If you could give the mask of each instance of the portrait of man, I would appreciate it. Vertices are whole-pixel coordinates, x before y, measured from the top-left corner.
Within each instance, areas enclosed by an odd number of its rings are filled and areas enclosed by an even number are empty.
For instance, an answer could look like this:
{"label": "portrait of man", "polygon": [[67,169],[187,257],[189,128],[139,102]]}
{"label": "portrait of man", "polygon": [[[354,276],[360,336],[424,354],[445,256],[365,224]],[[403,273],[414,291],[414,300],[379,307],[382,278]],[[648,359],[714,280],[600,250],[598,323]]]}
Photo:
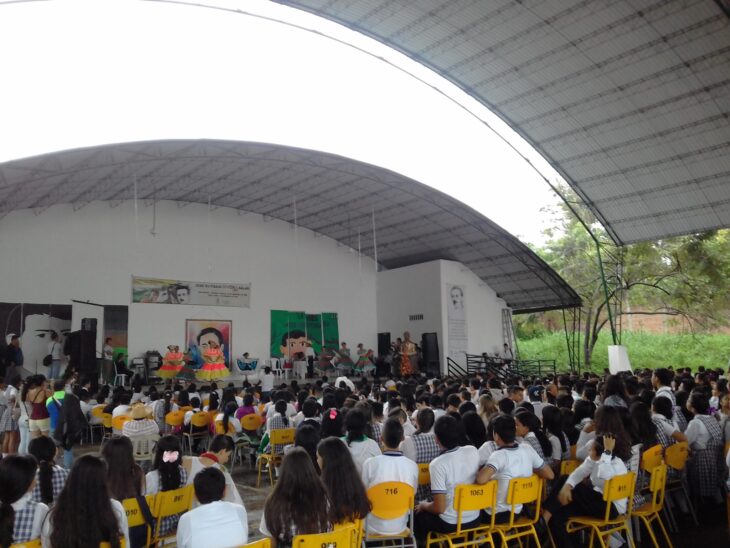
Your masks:
{"label": "portrait of man", "polygon": [[223,353],[226,365],[230,368],[232,322],[229,320],[186,320],[186,348],[190,356],[194,367],[198,368],[203,366],[203,353],[207,350],[210,343],[214,343],[218,345]]}
{"label": "portrait of man", "polygon": [[24,323],[24,329],[21,335],[20,342],[24,357],[23,369],[30,374],[42,373],[47,375],[47,368],[42,365],[43,358],[49,353],[49,344],[52,334],[56,333],[59,337],[58,342],[62,345],[71,327],[71,320],[46,314],[30,314],[25,316]]}
{"label": "portrait of man", "polygon": [[283,356],[290,358],[294,357],[296,354],[301,353],[306,355],[307,344],[308,340],[304,331],[300,330],[292,330],[292,331],[284,333],[281,340],[280,350]]}
{"label": "portrait of man", "polygon": [[464,294],[463,289],[459,286],[453,286],[450,291],[450,299],[451,307],[455,310],[464,310]]}
{"label": "portrait of man", "polygon": [[190,297],[190,290],[188,286],[184,285],[177,285],[174,292],[175,299],[178,304],[188,304]]}

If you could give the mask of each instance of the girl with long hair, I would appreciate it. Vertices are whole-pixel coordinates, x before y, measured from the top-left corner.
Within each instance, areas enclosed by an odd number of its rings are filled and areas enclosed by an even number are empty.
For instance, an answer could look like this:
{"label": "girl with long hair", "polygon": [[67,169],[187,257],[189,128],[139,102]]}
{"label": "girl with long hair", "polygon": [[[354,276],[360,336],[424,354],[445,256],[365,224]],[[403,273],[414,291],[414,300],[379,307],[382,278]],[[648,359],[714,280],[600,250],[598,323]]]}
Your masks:
{"label": "girl with long hair", "polygon": [[107,441],[102,450],[102,456],[108,467],[107,480],[110,496],[119,501],[140,496],[144,490],[144,474],[140,466],[134,461],[132,441],[126,437],[118,437]]}
{"label": "girl with long hair", "polygon": [[[631,441],[629,433],[626,431],[619,407],[601,405],[596,411],[593,425],[593,432],[595,436],[604,435],[609,435],[615,438],[615,442],[614,454],[624,461],[629,461],[631,457]],[[576,456],[577,460],[584,460],[591,454],[591,447],[594,441],[593,439],[589,439],[585,444],[577,447]]]}
{"label": "girl with long hair", "polygon": [[232,437],[236,440],[242,431],[240,420],[235,417],[236,412],[238,408],[235,401],[228,401],[223,408],[223,413],[219,413],[216,417],[215,422],[221,422],[224,433],[229,435],[229,427],[233,427],[233,433]]}
{"label": "girl with long hair", "polygon": [[527,411],[522,411],[514,415],[516,430],[516,434],[521,437],[535,449],[539,456],[549,463],[553,460],[553,450],[552,445],[543,431],[539,420],[536,415]]}
{"label": "girl with long hair", "polygon": [[318,474],[320,473],[320,466],[317,457],[317,448],[321,438],[320,437],[319,429],[309,424],[304,424],[296,430],[294,446],[303,448],[309,455]]}
{"label": "girl with long hair", "polygon": [[491,394],[489,393],[485,393],[480,396],[478,402],[478,413],[487,428],[491,419],[499,413],[498,409]]}
{"label": "girl with long hair", "polygon": [[5,409],[0,419],[0,435],[2,435],[2,452],[3,456],[16,453],[19,445],[19,429],[18,420],[20,417],[18,412],[20,403],[20,394],[21,378],[17,374],[8,380],[4,395],[6,403]]}
{"label": "girl with long hair", "polygon": [[124,537],[125,545],[130,546],[128,534],[128,525],[125,511],[120,502],[111,498],[107,486],[107,465],[100,459],[91,455],[84,455],[75,462],[68,477],[66,484],[43,526],[42,540],[44,548],[83,548],[96,547],[103,542],[108,542],[112,548],[120,548],[120,537]]}
{"label": "girl with long hair", "polygon": [[[158,441],[151,471],[145,475],[145,495],[153,495],[161,492],[174,490],[185,486],[187,482],[187,473],[183,465],[183,458],[179,438],[172,435],[162,437]],[[165,535],[176,530],[180,515],[165,517],[161,523],[160,534]]]}
{"label": "girl with long hair", "polygon": [[629,399],[625,384],[623,378],[619,375],[609,375],[606,379],[601,396],[602,396],[602,406],[615,406],[627,408]]}
{"label": "girl with long hair", "polygon": [[317,534],[330,530],[330,513],[332,505],[324,485],[318,476],[307,452],[301,448],[294,448],[283,459],[277,483],[266,501],[260,525],[260,532],[271,538],[274,548],[280,548],[291,545],[293,537],[298,534]]}
{"label": "girl with long hair", "polygon": [[15,543],[23,543],[40,537],[42,525],[48,512],[48,508],[45,504],[33,501],[31,496],[37,468],[36,460],[31,456],[12,455],[0,460],[0,546],[6,548]]}
{"label": "girl with long hair", "polygon": [[478,449],[487,441],[486,427],[480,416],[475,411],[468,411],[462,415],[462,423],[464,427],[468,445],[471,445]]}
{"label": "girl with long hair", "polygon": [[554,461],[562,460],[566,460],[570,458],[570,446],[568,438],[563,429],[563,417],[560,409],[554,406],[544,406],[542,412],[542,422],[544,430],[552,447],[552,456]]}
{"label": "girl with long hair", "polygon": [[29,454],[33,456],[38,463],[38,470],[36,476],[36,482],[32,494],[32,500],[36,502],[42,502],[50,506],[57,500],[65,484],[69,471],[55,464],[54,460],[56,455],[57,449],[56,445],[52,439],[46,436],[41,436],[31,440],[28,448]]}
{"label": "girl with long hair", "polygon": [[321,436],[324,438],[332,436],[341,437],[343,433],[344,425],[344,419],[342,413],[336,408],[332,407],[327,409],[322,413],[321,430]]}
{"label": "girl with long hair", "polygon": [[352,409],[347,414],[345,418],[346,435],[344,439],[349,449],[354,461],[359,475],[362,471],[362,465],[368,458],[382,454],[380,448],[374,440],[367,437],[366,434],[367,420],[363,412],[357,409]]}
{"label": "girl with long hair", "polygon": [[348,448],[341,440],[335,437],[330,437],[321,441],[317,448],[317,461],[321,470],[320,476],[330,499],[330,519],[333,524],[341,524],[350,523],[360,519],[364,519],[371,510],[371,506],[366,491]]}
{"label": "girl with long hair", "polygon": [[177,405],[173,403],[173,391],[168,390],[163,393],[163,398],[157,401],[154,408],[154,418],[158,425],[160,432],[165,432],[165,418],[167,414],[178,409]]}

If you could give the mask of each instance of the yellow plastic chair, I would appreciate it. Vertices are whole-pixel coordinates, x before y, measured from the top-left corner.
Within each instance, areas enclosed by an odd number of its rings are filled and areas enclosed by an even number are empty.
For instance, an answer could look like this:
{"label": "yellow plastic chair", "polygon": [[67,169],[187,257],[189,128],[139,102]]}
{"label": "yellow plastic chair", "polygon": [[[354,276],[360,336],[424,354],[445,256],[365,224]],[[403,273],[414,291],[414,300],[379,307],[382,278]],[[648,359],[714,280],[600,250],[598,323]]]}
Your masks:
{"label": "yellow plastic chair", "polygon": [[659,544],[655,535],[652,529],[652,521],[658,521],[666,543],[669,548],[673,548],[673,546],[660,516],[660,512],[663,510],[667,475],[667,465],[661,464],[649,471],[651,475],[649,487],[652,497],[650,501],[635,509],[632,513],[632,517],[637,517],[643,522],[651,538],[655,548],[659,548]]}
{"label": "yellow plastic chair", "polygon": [[[183,440],[182,447],[184,452],[187,439],[187,446],[190,454],[192,454],[192,447],[195,440],[205,440],[208,436],[208,427],[210,423],[210,416],[208,412],[201,411],[192,415],[190,425],[183,433]],[[204,428],[204,430],[193,432],[192,427],[199,428]]]}
{"label": "yellow plastic chair", "polygon": [[237,547],[240,548],[271,548],[271,538],[265,538]]}
{"label": "yellow plastic chair", "polygon": [[[276,446],[281,445],[293,444],[295,436],[295,428],[289,428],[287,429],[275,429],[270,432],[269,445],[269,452],[260,454],[257,465],[257,488],[260,487],[260,482],[262,470],[264,465],[268,464],[268,474],[272,487],[274,483],[273,468],[279,465],[284,455],[275,454]],[[215,427],[218,428],[218,422]]]}
{"label": "yellow plastic chair", "polygon": [[566,476],[570,475],[573,471],[579,467],[582,462],[580,460],[572,459],[568,459],[560,461],[560,476]]}
{"label": "yellow plastic chair", "polygon": [[570,446],[570,458],[572,459],[576,459],[577,457],[577,444],[574,444]]}
{"label": "yellow plastic chair", "polygon": [[131,420],[131,417],[122,415],[112,418],[112,427],[113,431],[117,431],[121,432],[125,423]]}
{"label": "yellow plastic chair", "polygon": [[189,405],[187,406],[183,406],[178,408],[178,412],[179,411],[183,413],[183,415],[189,411],[193,411],[193,407]]}
{"label": "yellow plastic chair", "polygon": [[359,547],[362,545],[362,541],[364,526],[364,519],[359,519],[354,522],[349,522],[337,524],[334,525],[334,530],[337,530],[349,528],[354,528],[353,535],[353,546]]}
{"label": "yellow plastic chair", "polygon": [[234,436],[236,432],[233,424],[229,422],[228,426],[227,431],[224,431],[222,420],[215,420],[215,431],[216,435],[225,434],[230,436]]}
{"label": "yellow plastic chair", "polygon": [[[495,548],[492,536],[496,511],[498,483],[495,479],[483,485],[473,484],[456,485],[454,500],[454,508],[457,513],[457,528],[455,532],[445,533],[429,532],[427,538],[427,548],[434,544],[447,543],[450,548],[464,548],[488,544]],[[467,511],[479,511],[485,509],[490,509],[491,520],[489,524],[470,529],[463,529],[462,514]]]}
{"label": "yellow plastic chair", "polygon": [[[681,491],[686,499],[691,515],[696,526],[699,525],[694,507],[686,485],[685,472],[686,465],[689,458],[689,444],[686,442],[678,442],[667,447],[664,452],[664,461],[668,468],[674,469],[680,473],[680,478],[667,481],[666,492],[669,493],[676,491]],[[672,505],[667,505],[670,518],[675,524],[676,529],[676,521],[673,514]]]}
{"label": "yellow plastic chair", "polygon": [[430,485],[430,472],[429,463],[418,463],[418,486],[426,485]]}
{"label": "yellow plastic chair", "polygon": [[264,421],[262,417],[254,413],[243,416],[240,422],[243,430],[250,432],[254,432],[258,430],[262,425]]}
{"label": "yellow plastic chair", "polygon": [[[536,547],[540,545],[535,526],[541,514],[543,480],[534,474],[528,478],[515,478],[509,481],[506,503],[510,505],[510,517],[508,522],[494,525],[493,533],[499,534],[502,539],[503,546],[507,546],[510,541],[517,539],[521,546],[523,537],[530,537],[535,541]],[[534,518],[525,517],[516,512],[516,506],[535,503]]]}
{"label": "yellow plastic chair", "polygon": [[[99,544],[99,548],[111,548],[111,544],[112,543],[104,541],[106,542],[102,542]],[[120,537],[119,541],[120,545],[120,548],[126,548],[126,544],[125,539],[124,537]]]}
{"label": "yellow plastic chair", "polygon": [[40,537],[39,539],[35,539],[22,543],[11,544],[9,548],[42,548],[42,543]]}
{"label": "yellow plastic chair", "polygon": [[102,441],[104,433],[103,418],[103,413],[104,405],[96,405],[91,409],[90,413],[91,417],[99,419],[102,423],[92,424],[89,421],[88,428],[88,433],[91,444],[95,443],[94,442],[94,430],[100,430],[102,434]]}
{"label": "yellow plastic chair", "polygon": [[[129,528],[145,525],[146,527],[146,541],[145,546],[149,545],[152,533],[151,528],[145,519],[143,512],[136,498],[130,498],[122,500],[122,505],[126,514]],[[154,505],[155,495],[145,496],[148,507],[151,511]]]}
{"label": "yellow plastic chair", "polygon": [[182,426],[184,422],[184,418],[185,412],[178,410],[176,411],[171,411],[165,415],[165,419],[166,431],[169,432],[176,427]]}
{"label": "yellow plastic chair", "polygon": [[330,532],[317,534],[299,535],[294,536],[292,543],[292,548],[350,548],[353,544],[354,527],[350,526],[335,530]]}
{"label": "yellow plastic chair", "polygon": [[658,444],[651,447],[644,451],[641,458],[640,468],[646,472],[650,472],[663,464],[663,450],[662,445]]}
{"label": "yellow plastic chair", "polygon": [[[615,533],[625,531],[630,548],[634,548],[633,538],[629,526],[629,517],[632,511],[633,498],[636,480],[636,475],[633,471],[622,475],[615,476],[604,484],[603,500],[607,503],[604,518],[598,518],[583,516],[572,517],[568,521],[566,527],[567,533],[573,533],[581,530],[590,529],[591,533],[588,546],[592,547],[596,535],[602,548],[609,546],[605,539]],[[610,514],[614,502],[623,499],[627,499],[627,509],[626,513],[611,519]]]}
{"label": "yellow plastic chair", "polygon": [[372,507],[370,515],[383,520],[390,520],[408,516],[408,525],[403,531],[395,535],[381,535],[367,534],[367,517],[365,526],[364,541],[370,547],[375,541],[381,546],[389,545],[393,541],[399,542],[398,546],[417,546],[413,534],[413,513],[415,492],[411,485],[401,482],[383,482],[370,487],[367,491],[367,495],[371,503]]}
{"label": "yellow plastic chair", "polygon": [[193,500],[193,486],[189,485],[178,489],[159,492],[155,497],[155,502],[152,514],[156,521],[154,534],[150,544],[159,544],[162,540],[176,537],[176,531],[171,531],[164,535],[160,534],[161,525],[164,518],[184,513],[191,509]]}

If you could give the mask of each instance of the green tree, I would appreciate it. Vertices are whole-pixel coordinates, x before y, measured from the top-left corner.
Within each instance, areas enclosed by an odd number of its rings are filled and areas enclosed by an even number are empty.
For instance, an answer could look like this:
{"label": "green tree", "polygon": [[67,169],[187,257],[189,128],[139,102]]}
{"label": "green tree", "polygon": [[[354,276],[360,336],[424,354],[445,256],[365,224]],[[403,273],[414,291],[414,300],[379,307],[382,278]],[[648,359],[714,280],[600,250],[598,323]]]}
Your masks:
{"label": "green tree", "polygon": [[[554,227],[546,232],[550,240],[537,251],[583,298],[582,322],[582,352],[585,365],[590,366],[594,350],[600,334],[609,324],[609,312],[616,316],[667,314],[685,318],[693,329],[705,330],[728,323],[725,314],[730,308],[728,293],[730,286],[730,233],[726,230],[716,231],[651,242],[644,242],[619,248],[615,247],[587,208],[580,203],[568,189],[562,189],[582,221],[564,204],[555,212]],[[603,285],[596,243],[585,227],[590,227],[593,235],[601,244],[607,287]],[[528,331],[534,320],[518,322],[518,333]]]}

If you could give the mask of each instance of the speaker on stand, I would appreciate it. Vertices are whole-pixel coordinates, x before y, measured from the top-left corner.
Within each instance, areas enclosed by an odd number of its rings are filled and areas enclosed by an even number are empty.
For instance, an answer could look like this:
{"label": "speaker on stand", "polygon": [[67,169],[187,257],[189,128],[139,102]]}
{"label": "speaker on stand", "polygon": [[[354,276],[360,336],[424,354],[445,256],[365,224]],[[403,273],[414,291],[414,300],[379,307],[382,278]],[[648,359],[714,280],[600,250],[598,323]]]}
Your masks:
{"label": "speaker on stand", "polygon": [[382,333],[378,333],[378,354],[376,362],[376,375],[379,377],[386,375],[389,371],[390,365],[387,360],[391,350],[391,336],[390,332],[384,332]]}
{"label": "speaker on stand", "polygon": [[428,333],[422,333],[421,346],[424,371],[428,377],[434,377],[441,374],[440,356],[437,333],[433,332]]}

